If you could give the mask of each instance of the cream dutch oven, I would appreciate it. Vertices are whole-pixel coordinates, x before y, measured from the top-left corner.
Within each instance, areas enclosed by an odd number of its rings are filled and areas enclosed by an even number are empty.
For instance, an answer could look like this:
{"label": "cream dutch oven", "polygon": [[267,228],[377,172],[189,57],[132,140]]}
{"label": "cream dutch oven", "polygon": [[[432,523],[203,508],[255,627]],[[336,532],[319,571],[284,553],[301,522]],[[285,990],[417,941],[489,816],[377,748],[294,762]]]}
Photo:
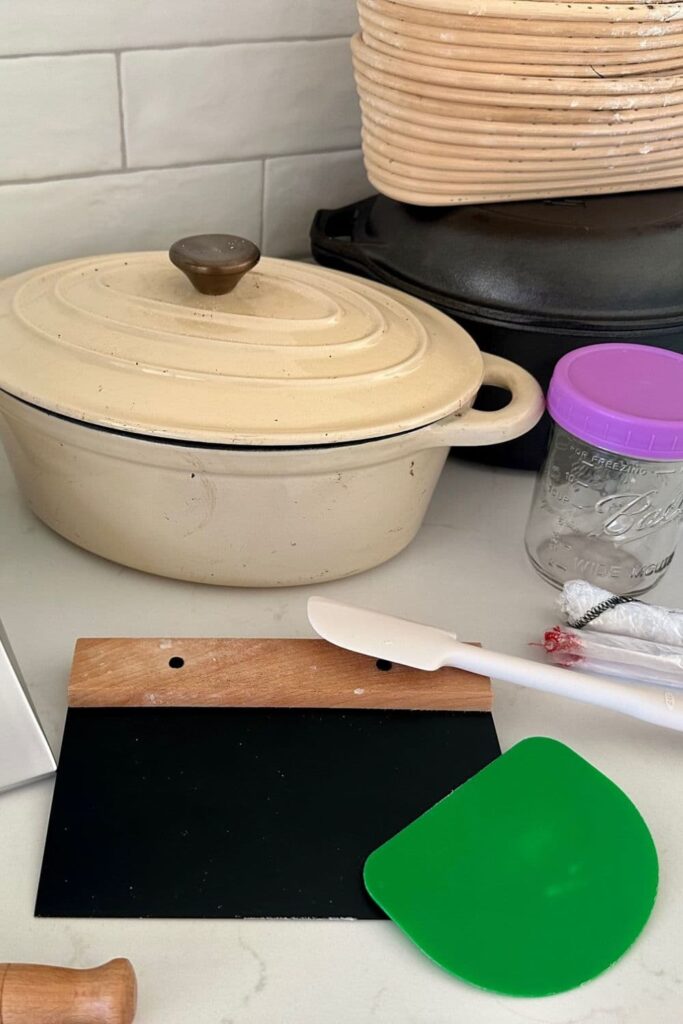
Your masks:
{"label": "cream dutch oven", "polygon": [[[88,550],[137,569],[186,580],[238,586],[284,586],[330,580],[373,567],[403,550],[418,530],[451,445],[483,445],[512,438],[532,428],[542,413],[542,394],[532,377],[511,362],[481,353],[467,333],[432,307],[384,286],[311,265],[263,258],[252,244],[232,236],[210,235],[181,240],[167,253],[136,253],[68,261],[18,275],[0,284],[0,430],[18,482],[33,512],[58,533]],[[469,408],[484,381],[510,390],[511,402],[497,413],[483,413]]]}

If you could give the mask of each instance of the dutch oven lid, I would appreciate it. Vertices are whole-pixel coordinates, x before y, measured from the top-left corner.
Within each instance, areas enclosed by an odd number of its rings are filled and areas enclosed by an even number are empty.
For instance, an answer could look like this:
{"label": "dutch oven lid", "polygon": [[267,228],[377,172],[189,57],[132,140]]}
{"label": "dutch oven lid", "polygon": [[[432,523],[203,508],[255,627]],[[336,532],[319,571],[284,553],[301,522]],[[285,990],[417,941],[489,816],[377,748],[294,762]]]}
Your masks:
{"label": "dutch oven lid", "polygon": [[473,398],[484,374],[481,353],[468,334],[441,313],[412,298],[376,284],[311,265],[276,259],[262,259],[255,245],[233,236],[215,235],[184,239],[166,252],[131,253],[63,262],[17,275],[0,283],[0,389],[54,413],[124,432],[203,443],[271,446],[321,444],[384,436],[425,425],[459,409]]}
{"label": "dutch oven lid", "polygon": [[379,195],[336,211],[319,211],[311,232],[314,257],[325,264],[361,272],[435,303],[451,313],[494,324],[513,324],[532,329],[588,333],[675,327],[683,325],[683,188],[618,195],[435,208],[414,207]]}

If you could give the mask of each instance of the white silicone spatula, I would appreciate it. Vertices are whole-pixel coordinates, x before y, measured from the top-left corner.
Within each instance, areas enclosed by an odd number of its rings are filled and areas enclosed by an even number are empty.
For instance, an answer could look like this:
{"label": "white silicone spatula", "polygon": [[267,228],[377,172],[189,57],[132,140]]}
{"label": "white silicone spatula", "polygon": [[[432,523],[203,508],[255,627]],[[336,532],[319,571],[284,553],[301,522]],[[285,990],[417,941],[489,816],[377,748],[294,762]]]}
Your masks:
{"label": "white silicone spatula", "polygon": [[683,731],[683,694],[665,687],[623,682],[490,651],[458,641],[456,635],[443,630],[316,596],[308,600],[308,617],[313,628],[321,637],[339,646],[373,657],[425,670],[434,670],[446,666],[456,667],[527,687],[614,710],[656,725]]}

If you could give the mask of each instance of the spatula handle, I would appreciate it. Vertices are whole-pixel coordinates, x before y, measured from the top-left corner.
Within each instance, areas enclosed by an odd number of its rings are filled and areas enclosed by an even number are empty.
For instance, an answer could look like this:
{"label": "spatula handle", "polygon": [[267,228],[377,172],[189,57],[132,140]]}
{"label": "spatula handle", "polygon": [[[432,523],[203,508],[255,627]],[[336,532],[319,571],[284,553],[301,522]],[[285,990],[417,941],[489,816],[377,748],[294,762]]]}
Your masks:
{"label": "spatula handle", "polygon": [[623,682],[595,674],[585,673],[466,645],[453,638],[449,645],[446,664],[489,675],[493,678],[614,710],[649,723],[683,732],[683,693],[663,686]]}
{"label": "spatula handle", "polygon": [[132,965],[127,959],[119,958],[93,969],[70,969],[43,965],[10,963],[0,964],[0,1024],[131,1024],[135,1015],[137,991],[136,978]]}

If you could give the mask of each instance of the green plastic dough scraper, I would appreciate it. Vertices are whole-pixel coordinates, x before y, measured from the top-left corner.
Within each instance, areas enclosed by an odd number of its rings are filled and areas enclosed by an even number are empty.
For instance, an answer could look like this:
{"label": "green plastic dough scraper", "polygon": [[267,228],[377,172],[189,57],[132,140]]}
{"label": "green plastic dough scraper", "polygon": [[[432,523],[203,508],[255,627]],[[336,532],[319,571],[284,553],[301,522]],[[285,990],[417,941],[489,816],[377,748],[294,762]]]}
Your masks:
{"label": "green plastic dough scraper", "polygon": [[515,746],[371,854],[363,872],[368,892],[424,953],[446,970],[479,987],[515,996],[541,996],[566,991],[591,979],[615,962],[632,944],[647,921],[656,897],[658,873],[657,855],[649,830],[632,802],[615,784],[563,744],[547,738],[530,738]]}
{"label": "green plastic dough scraper", "polygon": [[[551,739],[533,738],[522,741],[374,851],[366,862],[364,876],[368,893],[425,954],[454,975],[482,988],[517,996],[541,996],[566,991],[591,979],[615,962],[632,944],[644,926],[655,902],[658,876],[657,854],[650,832],[635,806],[614,783],[565,745]],[[365,612],[355,611],[338,630],[337,603],[316,598],[309,601],[309,618],[318,632],[332,641],[369,654],[429,668],[440,662],[437,631],[410,632],[410,625],[378,615],[373,638],[363,630]]]}

